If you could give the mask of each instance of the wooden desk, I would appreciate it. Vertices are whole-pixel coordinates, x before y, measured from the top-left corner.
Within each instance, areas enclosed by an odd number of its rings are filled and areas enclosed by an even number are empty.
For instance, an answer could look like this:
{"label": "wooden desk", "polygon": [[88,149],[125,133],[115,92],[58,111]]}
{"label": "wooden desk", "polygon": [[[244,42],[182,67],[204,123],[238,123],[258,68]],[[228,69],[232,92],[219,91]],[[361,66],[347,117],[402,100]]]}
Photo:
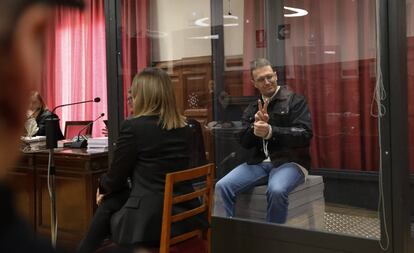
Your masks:
{"label": "wooden desk", "polygon": [[[56,177],[56,194],[58,225],[58,245],[64,246],[72,249],[78,245],[88,228],[96,208],[95,199],[99,176],[108,170],[108,156],[107,152],[96,152],[92,153],[82,149],[56,149],[55,155]],[[9,181],[14,191],[16,199],[16,205],[21,214],[31,223],[35,231],[42,235],[50,238],[50,204],[47,183],[48,152],[44,151],[35,153],[26,153],[22,155],[19,163],[14,170],[9,173]]]}

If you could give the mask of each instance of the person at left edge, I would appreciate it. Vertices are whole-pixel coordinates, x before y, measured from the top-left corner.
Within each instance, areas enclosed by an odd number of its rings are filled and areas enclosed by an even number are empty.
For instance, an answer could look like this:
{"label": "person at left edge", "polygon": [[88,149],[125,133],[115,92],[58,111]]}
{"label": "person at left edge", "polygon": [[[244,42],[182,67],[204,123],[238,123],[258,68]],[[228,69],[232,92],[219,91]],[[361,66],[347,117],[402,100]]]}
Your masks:
{"label": "person at left edge", "polygon": [[79,8],[83,8],[83,2],[79,0],[0,0],[0,253],[47,253],[56,252],[48,241],[40,239],[32,230],[30,226],[19,217],[13,205],[13,193],[6,183],[6,178],[9,170],[15,166],[20,154],[20,138],[23,132],[24,124],[27,117],[28,99],[32,90],[36,90],[39,84],[36,80],[41,80],[42,66],[44,66],[42,53],[45,47],[47,26],[52,22],[55,7],[64,5]]}
{"label": "person at left edge", "polygon": [[[37,125],[39,128],[37,132],[34,136],[46,136],[46,120],[49,118],[57,118],[58,120],[58,116],[54,113],[53,113],[47,108],[46,104],[43,99],[39,92],[35,91],[33,91],[30,98],[30,103],[29,110],[27,114],[29,119],[32,118],[36,120]],[[59,127],[58,134],[58,139],[63,139],[63,135],[60,128]]]}

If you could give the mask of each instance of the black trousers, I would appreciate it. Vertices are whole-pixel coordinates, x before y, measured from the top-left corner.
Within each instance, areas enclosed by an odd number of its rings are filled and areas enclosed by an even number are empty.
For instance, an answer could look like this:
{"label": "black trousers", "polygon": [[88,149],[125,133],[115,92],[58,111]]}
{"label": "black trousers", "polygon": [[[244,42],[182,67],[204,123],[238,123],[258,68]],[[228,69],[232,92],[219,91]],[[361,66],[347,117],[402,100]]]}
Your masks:
{"label": "black trousers", "polygon": [[112,215],[119,210],[120,210],[127,200],[130,194],[130,190],[124,190],[124,191],[108,194],[110,195],[105,196],[101,204],[97,209],[95,213],[88,231],[86,235],[79,245],[77,252],[80,253],[93,253],[102,243],[105,239],[110,238],[110,220]]}

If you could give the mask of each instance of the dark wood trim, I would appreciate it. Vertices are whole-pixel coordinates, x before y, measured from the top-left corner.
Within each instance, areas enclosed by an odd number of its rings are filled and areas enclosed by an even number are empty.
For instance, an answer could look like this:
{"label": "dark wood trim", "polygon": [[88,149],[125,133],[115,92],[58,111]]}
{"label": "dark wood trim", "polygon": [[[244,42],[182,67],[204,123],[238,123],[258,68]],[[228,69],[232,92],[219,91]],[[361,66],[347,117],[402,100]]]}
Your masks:
{"label": "dark wood trim", "polygon": [[166,69],[170,69],[171,67],[175,68],[177,67],[190,65],[192,67],[195,65],[211,64],[211,56],[200,56],[198,57],[184,58],[177,60],[165,61],[153,62],[153,66],[154,65],[160,68]]}
{"label": "dark wood trim", "polygon": [[378,171],[363,171],[343,170],[339,170],[324,168],[318,169],[320,168],[316,169],[312,169],[310,173],[310,174],[315,175],[320,175],[326,177],[340,179],[353,179],[361,181],[371,181],[378,182]]}
{"label": "dark wood trim", "polygon": [[394,252],[412,252],[408,247],[408,243],[410,239],[409,204],[410,199],[408,184],[409,173],[408,164],[408,112],[407,63],[406,12],[406,0],[391,0],[387,2],[388,17],[387,22],[388,27],[387,31],[388,49],[388,63],[389,79],[385,86],[389,99],[388,117],[386,119],[389,126],[390,149],[388,154],[383,154],[391,158],[391,174],[392,206],[392,225],[393,229],[392,238]]}
{"label": "dark wood trim", "polygon": [[120,36],[118,36],[118,24],[120,24],[120,16],[119,12],[120,0],[105,0],[104,4],[106,21],[106,51],[107,73],[107,87],[108,119],[109,157],[109,161],[111,161],[115,142],[117,140],[119,133],[120,125],[124,118],[123,111],[124,98],[123,93],[122,76],[117,73],[121,65],[121,55]]}
{"label": "dark wood trim", "polygon": [[[346,170],[324,169],[313,169],[310,174],[326,176],[331,178],[350,179],[355,179],[363,181],[371,181],[378,182],[378,171],[360,171]],[[414,184],[414,173],[413,173],[408,176],[410,184]]]}
{"label": "dark wood trim", "polygon": [[[108,165],[107,152],[88,153],[86,150],[78,149],[73,150],[69,149],[57,149],[55,153],[56,177],[56,191],[58,222],[58,242],[59,247],[65,247],[69,250],[75,249],[86,232],[90,225],[96,207],[95,200],[98,183],[98,179],[103,173],[107,171]],[[46,238],[50,237],[50,202],[47,187],[47,175],[48,155],[47,151],[31,153],[23,153],[17,167],[8,173],[8,181],[15,193],[15,201],[17,209],[31,224],[35,232]]]}
{"label": "dark wood trim", "polygon": [[[323,176],[325,184],[324,197],[325,195],[325,201],[329,203],[334,203],[369,209],[374,211],[378,210],[379,182],[379,176],[378,172],[344,170],[324,169],[313,169],[310,173],[314,175],[318,175]],[[410,194],[414,193],[414,174],[411,174],[409,178],[410,184]],[[413,211],[414,209],[414,203],[410,203]],[[411,212],[411,215],[414,219],[414,212]]]}
{"label": "dark wood trim", "polygon": [[243,66],[243,55],[239,56],[233,56],[230,58],[226,58],[225,61],[225,66],[228,67],[240,67],[242,70]]}

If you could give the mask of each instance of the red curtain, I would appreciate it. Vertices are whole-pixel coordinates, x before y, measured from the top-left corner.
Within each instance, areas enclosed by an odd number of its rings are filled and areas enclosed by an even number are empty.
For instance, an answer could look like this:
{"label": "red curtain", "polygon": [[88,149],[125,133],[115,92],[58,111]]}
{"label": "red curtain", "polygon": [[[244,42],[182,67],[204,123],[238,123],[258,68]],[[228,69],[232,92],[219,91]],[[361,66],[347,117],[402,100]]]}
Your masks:
{"label": "red curtain", "polygon": [[[150,40],[148,36],[149,28],[148,30],[149,20],[149,0],[123,0],[121,3],[121,21],[122,57],[122,71],[123,79],[124,97],[127,98],[127,92],[131,85],[133,77],[144,68],[148,66],[150,62]],[[125,98],[124,111],[126,117],[131,113],[128,109],[126,99]]]}
{"label": "red curtain", "polygon": [[290,35],[286,39],[286,82],[295,91],[306,96],[312,114],[314,133],[311,149],[313,169],[324,168],[367,171],[377,171],[379,155],[378,144],[378,119],[374,116],[378,111],[371,109],[376,79],[376,72],[375,1],[309,0],[285,0],[284,6],[304,9],[308,11],[308,15],[301,17],[285,17],[285,23],[290,25]]}
{"label": "red curtain", "polygon": [[[62,104],[92,99],[95,97],[101,97],[101,103],[91,103],[67,107],[57,110],[57,114],[60,116],[62,129],[64,128],[66,121],[81,120],[92,120],[98,117],[102,113],[107,113],[106,76],[106,48],[105,27],[104,4],[104,0],[88,0],[86,9],[82,11],[64,8],[56,8],[55,24],[50,28],[46,51],[46,61],[44,71],[44,80],[41,92],[47,102],[49,108]],[[104,126],[103,121],[100,120],[94,123],[93,132],[93,136],[101,136],[101,130]]]}

